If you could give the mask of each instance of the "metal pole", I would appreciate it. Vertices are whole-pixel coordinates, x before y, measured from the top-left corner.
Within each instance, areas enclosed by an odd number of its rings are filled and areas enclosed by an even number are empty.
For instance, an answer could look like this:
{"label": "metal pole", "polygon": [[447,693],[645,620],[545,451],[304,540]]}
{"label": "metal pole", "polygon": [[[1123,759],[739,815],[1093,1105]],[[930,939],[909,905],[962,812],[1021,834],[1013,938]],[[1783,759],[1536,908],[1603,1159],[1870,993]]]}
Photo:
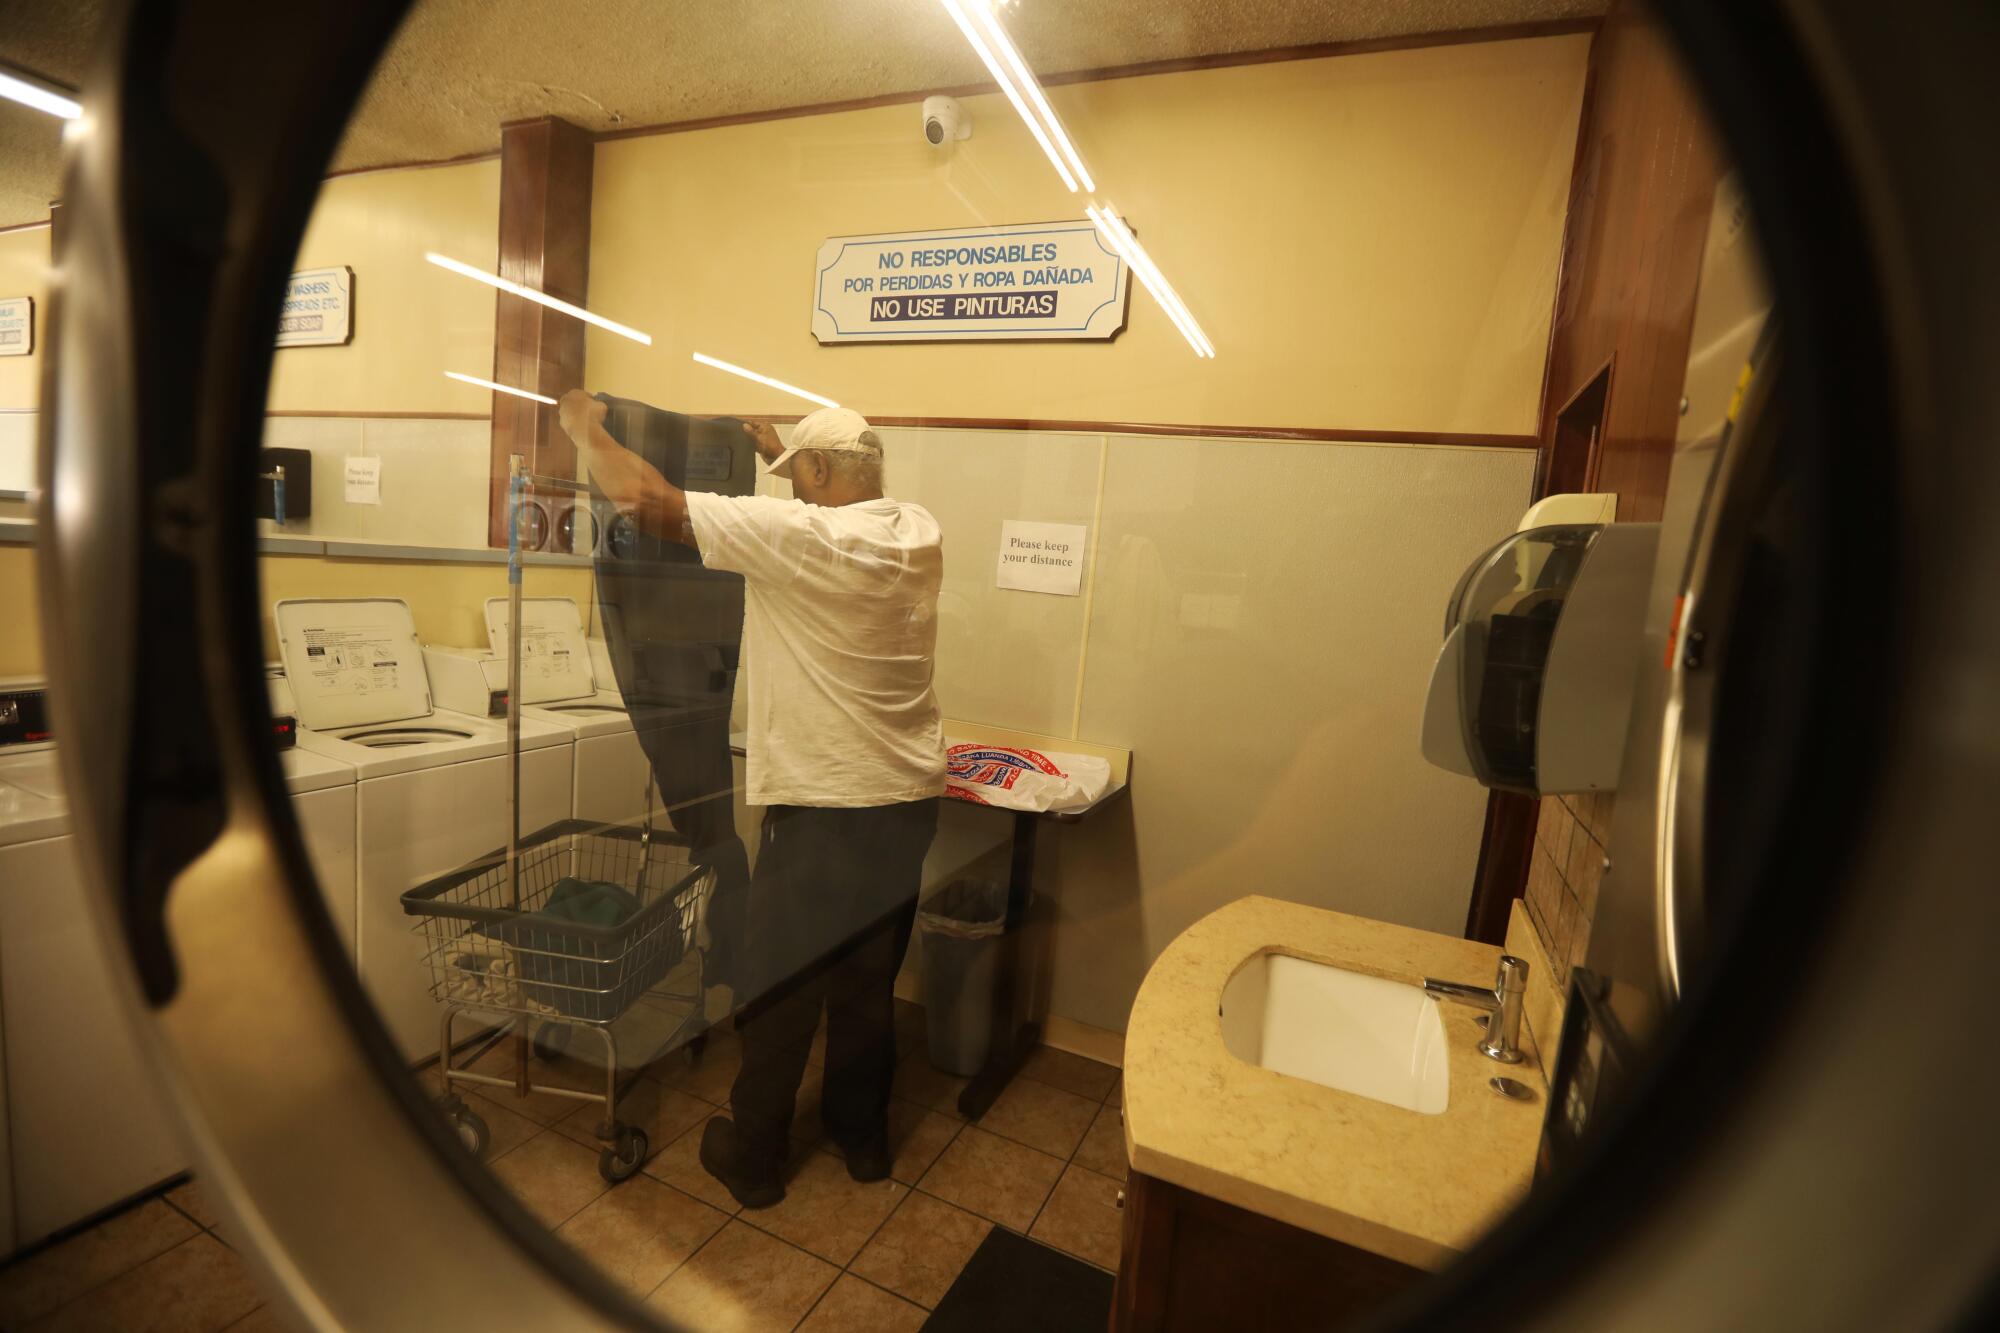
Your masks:
{"label": "metal pole", "polygon": [[[509,593],[507,733],[509,834],[506,849],[506,868],[511,905],[517,912],[522,904],[519,877],[520,809],[520,730],[522,602],[521,515],[527,481],[526,462],[521,454],[510,455],[508,522],[508,575]],[[517,1096],[526,1097],[529,1087],[528,1069],[530,1048],[526,1018],[514,1019],[515,1089]]]}
{"label": "metal pole", "polygon": [[522,567],[520,543],[520,520],[526,484],[526,467],[523,455],[510,455],[508,526],[508,572],[509,598],[507,735],[509,772],[509,834],[505,856],[512,907],[519,910],[521,900],[517,869],[521,831],[520,802],[520,725],[522,606]]}

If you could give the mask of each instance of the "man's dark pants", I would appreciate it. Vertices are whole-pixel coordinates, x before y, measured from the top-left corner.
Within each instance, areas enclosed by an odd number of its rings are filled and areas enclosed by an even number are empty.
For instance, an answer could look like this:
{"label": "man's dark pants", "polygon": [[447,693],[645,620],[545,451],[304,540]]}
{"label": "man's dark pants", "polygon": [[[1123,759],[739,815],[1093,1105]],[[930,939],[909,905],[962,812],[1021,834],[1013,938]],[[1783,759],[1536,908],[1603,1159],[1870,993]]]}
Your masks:
{"label": "man's dark pants", "polygon": [[754,997],[737,1015],[743,1062],[732,1090],[731,1105],[743,1167],[758,1176],[776,1175],[786,1162],[795,1100],[822,1010],[828,1018],[821,1119],[832,1139],[844,1145],[863,1145],[883,1133],[896,1054],[892,988],[913,927],[924,859],[936,831],[939,799],[862,808],[772,807],[767,810],[750,895],[751,928],[746,960]]}

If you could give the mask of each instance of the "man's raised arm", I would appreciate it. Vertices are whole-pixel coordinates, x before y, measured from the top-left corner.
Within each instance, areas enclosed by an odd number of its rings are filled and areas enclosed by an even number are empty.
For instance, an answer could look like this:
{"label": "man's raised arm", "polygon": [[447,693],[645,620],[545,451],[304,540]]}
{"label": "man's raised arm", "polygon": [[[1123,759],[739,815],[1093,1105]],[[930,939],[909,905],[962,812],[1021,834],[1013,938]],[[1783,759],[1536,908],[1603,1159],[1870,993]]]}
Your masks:
{"label": "man's raised arm", "polygon": [[609,406],[578,388],[565,393],[558,402],[559,422],[567,435],[585,455],[593,484],[624,513],[630,515],[644,532],[691,546],[696,544],[688,522],[686,493],[665,479],[652,465],[620,444],[602,426]]}

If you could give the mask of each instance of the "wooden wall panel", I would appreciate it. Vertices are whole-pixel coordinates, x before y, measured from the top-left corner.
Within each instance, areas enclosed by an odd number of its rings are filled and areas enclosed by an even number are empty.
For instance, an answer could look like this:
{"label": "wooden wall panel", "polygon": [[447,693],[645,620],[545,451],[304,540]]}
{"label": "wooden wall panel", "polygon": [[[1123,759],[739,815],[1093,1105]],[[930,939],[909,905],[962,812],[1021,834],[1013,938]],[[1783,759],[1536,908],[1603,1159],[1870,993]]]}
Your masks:
{"label": "wooden wall panel", "polygon": [[[1541,412],[1539,476],[1546,476],[1558,411],[1609,364],[1604,426],[1589,489],[1617,492],[1620,521],[1654,521],[1661,516],[1676,432],[1700,263],[1714,188],[1722,170],[1721,154],[1668,37],[1641,2],[1616,0],[1594,39]],[[1512,901],[1525,891],[1541,802],[1497,791],[1489,797],[1487,822],[1466,925],[1466,937],[1501,944]]]}
{"label": "wooden wall panel", "polygon": [[1556,413],[1609,361],[1611,372],[1606,422],[1595,487],[1618,492],[1620,520],[1656,520],[1663,503],[1692,324],[1694,298],[1710,203],[1720,170],[1720,155],[1666,35],[1642,6],[1621,0],[1605,19],[1594,46],[1592,84],[1572,198],[1542,421],[1545,446]]}
{"label": "wooden wall panel", "polygon": [[[554,117],[502,126],[499,273],[503,277],[582,307],[587,305],[594,140],[586,130]],[[575,318],[507,293],[497,293],[493,381],[553,397],[583,384],[586,326]],[[489,543],[501,547],[507,542],[506,491],[510,454],[522,454],[536,474],[575,477],[575,449],[558,425],[555,407],[496,392],[493,396]]]}

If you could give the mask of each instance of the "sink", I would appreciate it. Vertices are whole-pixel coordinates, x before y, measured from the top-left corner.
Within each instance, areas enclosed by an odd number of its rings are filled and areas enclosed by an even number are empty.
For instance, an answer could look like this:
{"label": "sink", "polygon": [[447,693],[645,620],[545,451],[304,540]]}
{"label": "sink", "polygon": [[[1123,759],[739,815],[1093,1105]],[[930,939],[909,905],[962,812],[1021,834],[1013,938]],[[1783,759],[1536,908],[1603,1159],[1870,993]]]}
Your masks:
{"label": "sink", "polygon": [[1221,1028],[1225,1047],[1234,1056],[1255,1066],[1425,1114],[1440,1114],[1447,1108],[1449,1089],[1448,1063],[1444,1029],[1436,1004],[1420,987],[1276,953],[1262,953],[1242,966],[1225,985],[1221,1003]]}

